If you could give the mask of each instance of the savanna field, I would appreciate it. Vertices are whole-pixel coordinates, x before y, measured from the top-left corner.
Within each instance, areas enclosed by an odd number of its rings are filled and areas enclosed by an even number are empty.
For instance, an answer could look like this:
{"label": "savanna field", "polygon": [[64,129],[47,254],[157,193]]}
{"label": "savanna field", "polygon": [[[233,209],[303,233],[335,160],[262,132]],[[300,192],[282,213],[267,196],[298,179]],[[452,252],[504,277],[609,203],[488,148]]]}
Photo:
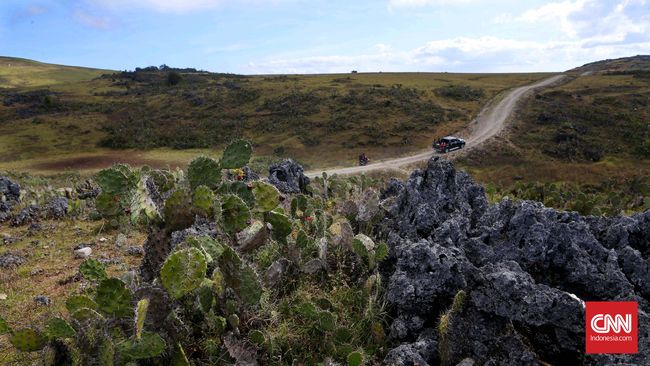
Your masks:
{"label": "savanna field", "polygon": [[[643,267],[631,252],[647,253],[645,216],[650,206],[650,63],[642,57],[586,65],[568,72],[566,81],[534,92],[519,106],[505,133],[453,159],[454,168],[441,160],[393,171],[354,176],[320,176],[308,181],[302,171],[353,165],[362,151],[376,161],[424,151],[441,135],[463,134],[486,104],[499,100],[507,90],[545,78],[551,74],[358,73],[347,74],[242,76],[160,66],[121,72],[52,65],[0,57],[0,193],[0,364],[20,365],[43,361],[47,365],[104,365],[323,364],[374,365],[397,359],[395,348],[404,343],[437,364],[454,365],[467,357],[487,361],[453,340],[488,314],[507,318],[507,328],[489,328],[510,342],[521,342],[524,356],[555,365],[564,357],[583,364],[585,355],[571,344],[557,351],[532,335],[557,326],[490,312],[494,307],[480,294],[505,290],[491,275],[510,271],[522,287],[558,300],[554,303],[574,307],[561,290],[584,299],[607,299],[629,292],[645,298],[650,293],[629,263]],[[512,256],[513,263],[497,263],[498,253],[482,252],[491,243],[539,234],[517,231],[517,213],[549,227],[573,220],[589,228],[583,232],[565,231],[569,238],[591,235],[605,247],[606,227],[622,225],[630,246],[616,249],[621,261],[621,283],[604,274],[616,293],[589,288],[589,279],[546,277],[545,267],[562,274],[568,268],[605,268],[606,248],[567,250],[567,257],[586,259],[569,264]],[[419,287],[413,300],[428,312],[422,315],[399,300],[396,291],[402,273],[415,283],[427,271],[435,272],[445,291]],[[426,265],[415,265],[404,258],[429,257],[402,246],[413,241],[415,249],[428,240],[435,254]],[[447,196],[434,198],[442,212],[429,212],[417,202],[432,197],[427,184],[438,184]],[[492,230],[467,224],[510,221],[512,225]],[[489,349],[495,360],[507,360],[508,350]],[[635,225],[618,222],[620,215],[634,215]],[[512,254],[530,242],[512,243]],[[459,261],[449,266],[433,257]],[[551,236],[534,244],[554,242]]]}

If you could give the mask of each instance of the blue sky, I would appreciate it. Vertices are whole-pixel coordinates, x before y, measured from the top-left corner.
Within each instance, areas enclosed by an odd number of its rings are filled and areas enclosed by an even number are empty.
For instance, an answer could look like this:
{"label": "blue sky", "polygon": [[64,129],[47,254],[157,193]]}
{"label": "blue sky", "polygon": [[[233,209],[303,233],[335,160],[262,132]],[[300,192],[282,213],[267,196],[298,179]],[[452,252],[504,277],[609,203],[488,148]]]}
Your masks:
{"label": "blue sky", "polygon": [[0,0],[0,55],[23,57],[48,62],[116,69],[131,69],[140,66],[165,64],[180,67],[194,67],[212,71],[250,74],[269,73],[309,73],[365,71],[523,72],[528,71],[560,71],[596,60],[650,53],[650,0],[576,0],[554,1],[488,0],[329,0],[39,0]]}

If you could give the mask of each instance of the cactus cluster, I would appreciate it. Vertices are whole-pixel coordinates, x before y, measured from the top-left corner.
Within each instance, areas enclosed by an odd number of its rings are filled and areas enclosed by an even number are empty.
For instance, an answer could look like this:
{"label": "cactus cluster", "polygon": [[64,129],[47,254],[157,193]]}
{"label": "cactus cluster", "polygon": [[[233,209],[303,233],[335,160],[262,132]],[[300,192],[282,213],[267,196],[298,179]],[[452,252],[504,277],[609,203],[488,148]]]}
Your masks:
{"label": "cactus cluster", "polygon": [[[242,168],[249,162],[252,150],[250,142],[239,140],[227,146],[220,160],[201,156],[190,163],[186,172],[143,168],[136,170],[122,164],[100,171],[94,180],[102,188],[95,205],[107,220],[146,225],[149,231],[139,275],[128,281],[110,277],[104,265],[92,258],[82,262],[78,271],[91,285],[81,294],[70,296],[65,303],[69,317],[58,315],[48,320],[42,332],[31,328],[14,331],[0,318],[0,334],[9,333],[11,342],[18,349],[28,351],[40,350],[47,345],[83,362],[106,365],[151,364],[225,364],[260,358],[273,365],[275,359],[313,365],[324,361],[324,356],[335,358],[337,362],[359,365],[375,360],[385,343],[381,278],[376,265],[388,256],[388,246],[371,239],[372,225],[359,219],[353,211],[348,215],[341,213],[340,202],[362,196],[371,183],[365,180],[347,180],[325,176],[302,194],[282,194],[274,185],[261,181],[240,182],[235,174],[224,174],[224,170]],[[295,339],[287,336],[295,331]]]}

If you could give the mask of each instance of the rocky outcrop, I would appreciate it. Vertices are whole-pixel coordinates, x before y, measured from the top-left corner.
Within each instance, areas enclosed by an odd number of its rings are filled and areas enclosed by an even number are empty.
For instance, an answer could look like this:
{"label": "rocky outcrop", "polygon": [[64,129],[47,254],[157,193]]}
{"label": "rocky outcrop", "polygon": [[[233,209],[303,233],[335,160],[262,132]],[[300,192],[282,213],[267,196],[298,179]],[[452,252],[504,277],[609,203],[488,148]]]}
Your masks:
{"label": "rocky outcrop", "polygon": [[18,202],[20,199],[20,185],[10,180],[8,177],[2,176],[0,179],[0,201],[9,201]]}
{"label": "rocky outcrop", "polygon": [[57,197],[48,202],[45,207],[45,214],[47,218],[60,219],[64,218],[68,212],[68,208],[69,204],[67,199],[64,197]]}
{"label": "rocky outcrop", "polygon": [[[380,200],[394,199],[381,226],[390,248],[390,259],[383,271],[388,278],[387,300],[396,312],[389,333],[398,345],[388,353],[384,363],[394,365],[456,364],[471,361],[477,364],[503,365],[650,363],[650,343],[646,313],[650,310],[650,211],[629,217],[584,217],[572,212],[559,212],[532,201],[515,202],[507,200],[489,205],[482,187],[474,183],[466,173],[455,170],[450,162],[433,157],[425,170],[416,170],[402,186],[394,181],[381,193]],[[639,353],[634,355],[584,355],[584,301],[630,300],[639,302]]]}
{"label": "rocky outcrop", "polygon": [[286,194],[291,193],[297,193],[306,192],[306,188],[310,181],[309,178],[304,175],[303,167],[291,160],[290,158],[279,163],[271,165],[269,168],[269,174],[268,181],[272,184],[281,192]]}

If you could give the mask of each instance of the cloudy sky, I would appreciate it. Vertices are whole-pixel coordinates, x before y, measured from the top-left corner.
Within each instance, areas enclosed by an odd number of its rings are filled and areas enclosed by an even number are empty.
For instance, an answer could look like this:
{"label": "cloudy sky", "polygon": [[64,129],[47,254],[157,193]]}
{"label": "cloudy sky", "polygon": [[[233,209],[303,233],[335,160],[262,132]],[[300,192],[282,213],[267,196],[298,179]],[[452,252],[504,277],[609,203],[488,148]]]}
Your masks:
{"label": "cloudy sky", "polygon": [[568,0],[562,1],[510,0],[176,0],[0,0],[0,55],[24,57],[48,62],[116,69],[132,69],[139,66],[166,64],[179,67],[193,67],[213,71],[251,74],[268,73],[312,73],[364,71],[524,72],[529,71],[559,71],[597,60],[650,53],[650,0]]}

